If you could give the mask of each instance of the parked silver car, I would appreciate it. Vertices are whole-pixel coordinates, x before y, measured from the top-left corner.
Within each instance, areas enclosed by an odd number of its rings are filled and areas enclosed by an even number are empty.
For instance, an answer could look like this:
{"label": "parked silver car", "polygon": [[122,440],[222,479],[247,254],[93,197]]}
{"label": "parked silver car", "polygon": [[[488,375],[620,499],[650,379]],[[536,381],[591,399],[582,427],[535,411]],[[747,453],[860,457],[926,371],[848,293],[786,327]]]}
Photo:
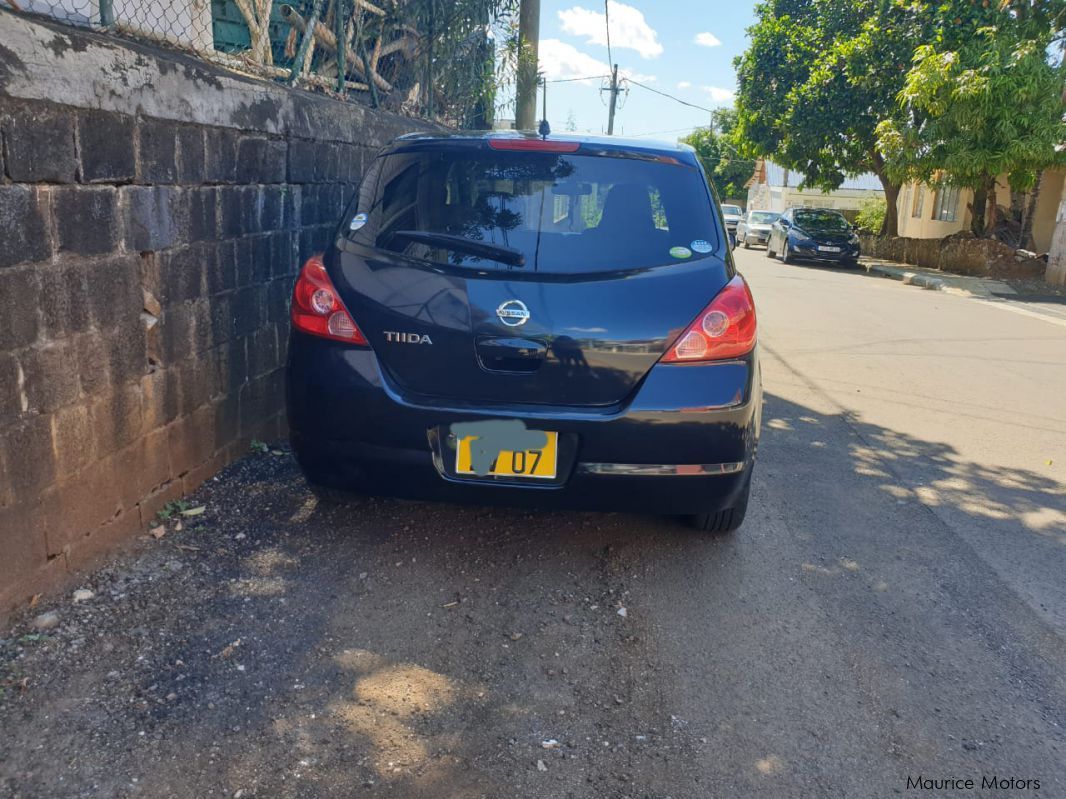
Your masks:
{"label": "parked silver car", "polygon": [[749,248],[753,244],[766,245],[770,234],[771,226],[781,215],[775,212],[753,210],[746,213],[738,223],[736,231],[736,241],[745,248]]}
{"label": "parked silver car", "polygon": [[744,216],[744,211],[740,206],[729,204],[723,204],[721,208],[727,230],[731,234],[735,234],[736,230],[738,224]]}

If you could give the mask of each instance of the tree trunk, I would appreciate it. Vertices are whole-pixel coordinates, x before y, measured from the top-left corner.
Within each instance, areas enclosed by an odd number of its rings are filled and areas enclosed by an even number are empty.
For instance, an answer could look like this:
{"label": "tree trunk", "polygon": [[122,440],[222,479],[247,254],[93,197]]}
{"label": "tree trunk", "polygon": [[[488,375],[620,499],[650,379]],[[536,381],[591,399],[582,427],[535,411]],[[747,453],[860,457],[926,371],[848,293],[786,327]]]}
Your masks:
{"label": "tree trunk", "polygon": [[996,238],[995,234],[998,217],[998,209],[997,188],[996,183],[993,179],[988,189],[988,205],[985,234],[989,238]]}
{"label": "tree trunk", "polygon": [[901,185],[893,181],[889,178],[884,165],[884,160],[880,153],[875,151],[871,155],[873,171],[879,179],[885,192],[886,210],[880,233],[883,236],[898,236],[898,201]]}
{"label": "tree trunk", "polygon": [[986,213],[988,201],[988,187],[987,182],[974,190],[971,208],[971,232],[978,237],[984,237],[986,226]]}
{"label": "tree trunk", "polygon": [[1044,178],[1044,170],[1038,172],[1036,181],[1029,193],[1028,203],[1023,208],[1023,214],[1021,222],[1020,246],[1026,249],[1035,250],[1035,244],[1032,233],[1036,209],[1040,195]]}
{"label": "tree trunk", "polygon": [[882,183],[885,192],[886,206],[886,211],[881,230],[879,235],[886,236],[898,236],[898,199],[901,186],[882,177]]}

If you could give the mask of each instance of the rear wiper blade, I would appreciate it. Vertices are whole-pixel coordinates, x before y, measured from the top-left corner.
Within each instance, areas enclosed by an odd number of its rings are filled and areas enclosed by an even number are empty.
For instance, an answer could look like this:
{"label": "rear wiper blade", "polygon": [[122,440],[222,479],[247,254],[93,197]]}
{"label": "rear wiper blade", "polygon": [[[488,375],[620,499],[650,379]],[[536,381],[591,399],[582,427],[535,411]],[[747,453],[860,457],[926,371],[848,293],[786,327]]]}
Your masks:
{"label": "rear wiper blade", "polygon": [[516,249],[499,245],[485,243],[450,234],[410,230],[394,231],[393,236],[415,242],[430,245],[437,245],[455,251],[486,258],[510,265],[517,266],[525,266],[525,257],[524,253]]}

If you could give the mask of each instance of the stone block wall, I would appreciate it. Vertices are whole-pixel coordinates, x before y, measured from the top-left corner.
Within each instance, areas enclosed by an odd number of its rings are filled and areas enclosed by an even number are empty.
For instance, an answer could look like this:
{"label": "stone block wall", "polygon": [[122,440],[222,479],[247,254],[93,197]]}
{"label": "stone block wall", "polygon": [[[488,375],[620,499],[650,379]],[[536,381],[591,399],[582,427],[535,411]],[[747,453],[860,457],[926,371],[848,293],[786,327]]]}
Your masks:
{"label": "stone block wall", "polygon": [[289,298],[295,273],[307,256],[326,247],[346,203],[374,152],[389,140],[418,126],[418,122],[219,72],[184,56],[34,21],[0,10],[0,554],[0,615],[41,589],[47,589],[149,523],[164,504],[192,490],[258,438],[270,441],[283,435],[283,379]]}

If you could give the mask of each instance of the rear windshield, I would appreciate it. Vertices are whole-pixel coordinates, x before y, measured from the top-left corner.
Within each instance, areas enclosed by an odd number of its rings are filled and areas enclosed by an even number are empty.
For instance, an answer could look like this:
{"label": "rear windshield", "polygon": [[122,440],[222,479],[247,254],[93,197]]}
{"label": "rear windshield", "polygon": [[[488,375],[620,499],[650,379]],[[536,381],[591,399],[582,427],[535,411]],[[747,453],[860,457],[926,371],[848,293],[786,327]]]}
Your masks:
{"label": "rear windshield", "polygon": [[724,215],[728,215],[739,216],[743,214],[742,210],[739,206],[731,205],[723,205],[722,210]]}
{"label": "rear windshield", "polygon": [[850,230],[849,222],[840,214],[832,211],[818,210],[804,210],[795,212],[795,223],[803,229],[822,232],[842,232]]}
{"label": "rear windshield", "polygon": [[772,212],[751,212],[749,219],[750,222],[754,224],[771,224],[779,218],[780,214]]}
{"label": "rear windshield", "polygon": [[[392,154],[383,159],[372,200],[366,208],[367,190],[362,191],[351,237],[357,242],[416,258],[452,265],[531,272],[581,273],[651,267],[706,257],[718,245],[710,197],[702,174],[693,166],[633,157],[450,149]],[[506,254],[496,254],[477,244],[501,248]],[[462,244],[472,242],[477,253]]]}

